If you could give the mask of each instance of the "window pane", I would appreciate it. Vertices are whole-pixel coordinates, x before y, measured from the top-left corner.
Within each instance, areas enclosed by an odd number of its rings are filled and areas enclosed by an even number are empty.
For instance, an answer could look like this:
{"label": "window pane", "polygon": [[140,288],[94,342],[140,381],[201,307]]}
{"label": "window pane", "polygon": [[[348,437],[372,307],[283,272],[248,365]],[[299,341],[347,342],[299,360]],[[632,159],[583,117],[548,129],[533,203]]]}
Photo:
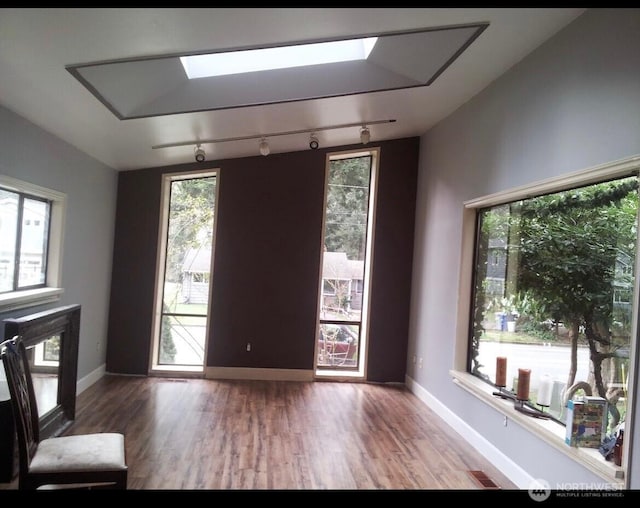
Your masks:
{"label": "window pane", "polygon": [[354,324],[334,323],[325,323],[320,325],[319,343],[318,352],[318,367],[356,367],[358,364],[358,357],[359,349],[358,345],[359,331],[359,326]]}
{"label": "window pane", "polygon": [[323,257],[323,298],[321,319],[341,319],[357,322],[361,319],[362,299],[362,284],[364,277],[364,268],[369,195],[371,156],[330,161],[325,228],[325,251]]}
{"label": "window pane", "polygon": [[0,292],[5,292],[13,290],[14,282],[15,251],[16,243],[18,208],[19,195],[17,194],[0,188],[0,237],[2,240],[0,243]]}
{"label": "window pane", "polygon": [[635,255],[637,230],[638,178],[634,176],[484,209],[479,212],[476,255],[476,271],[469,365],[470,372],[494,384],[496,377],[496,357],[507,357],[506,389],[516,389],[518,369],[531,369],[529,400],[535,406],[541,381],[551,385],[551,400],[544,400],[544,409],[563,422],[565,417],[564,397],[574,398],[585,392],[570,390],[577,382],[587,382],[593,395],[604,397],[610,403],[609,430],[625,418],[628,396],[627,387],[632,329]]}
{"label": "window pane", "polygon": [[163,282],[162,305],[160,320],[160,334],[156,339],[157,353],[155,366],[203,366],[209,301],[210,273],[214,228],[216,176],[204,176],[171,181],[166,246],[166,258],[164,271],[161,275]]}
{"label": "window pane", "polygon": [[358,372],[362,367],[360,360],[360,350],[365,341],[362,335],[363,299],[367,244],[371,174],[373,159],[372,155],[330,160],[328,171],[326,204],[324,222],[324,247],[322,273],[322,291],[320,309],[316,366],[328,372],[337,370]]}
{"label": "window pane", "polygon": [[209,291],[209,276],[213,235],[214,207],[216,178],[212,177],[175,181],[171,183],[171,198],[170,202],[165,279],[164,312],[206,314]]}
{"label": "window pane", "polygon": [[206,333],[206,317],[180,316],[163,316],[162,321],[159,354],[159,364],[164,365],[189,365],[202,366],[204,359],[204,348]]}
{"label": "window pane", "polygon": [[22,230],[20,248],[20,260],[18,286],[21,288],[45,284],[49,217],[49,203],[43,201],[25,198],[23,204]]}

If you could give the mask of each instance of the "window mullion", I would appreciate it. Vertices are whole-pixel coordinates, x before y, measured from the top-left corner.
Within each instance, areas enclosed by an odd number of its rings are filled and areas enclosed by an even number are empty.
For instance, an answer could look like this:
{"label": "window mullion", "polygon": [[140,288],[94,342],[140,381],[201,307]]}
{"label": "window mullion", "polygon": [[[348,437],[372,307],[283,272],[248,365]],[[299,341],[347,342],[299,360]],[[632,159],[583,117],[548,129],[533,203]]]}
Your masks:
{"label": "window mullion", "polygon": [[16,231],[15,248],[14,263],[13,290],[16,291],[19,287],[19,282],[21,250],[24,204],[24,196],[20,193],[18,196],[18,202]]}

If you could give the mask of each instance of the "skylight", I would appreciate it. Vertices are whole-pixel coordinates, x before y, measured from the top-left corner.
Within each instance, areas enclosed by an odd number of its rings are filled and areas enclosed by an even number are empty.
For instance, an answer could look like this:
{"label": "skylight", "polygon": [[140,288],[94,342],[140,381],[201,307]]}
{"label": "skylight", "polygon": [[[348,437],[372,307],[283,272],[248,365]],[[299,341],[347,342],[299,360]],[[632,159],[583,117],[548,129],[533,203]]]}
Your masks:
{"label": "skylight", "polygon": [[189,79],[227,75],[304,66],[360,60],[366,60],[377,41],[377,37],[270,48],[180,57],[181,62]]}
{"label": "skylight", "polygon": [[118,118],[122,120],[301,101],[428,86],[444,72],[487,27],[488,22],[461,26],[415,29],[405,32],[359,35],[350,40],[323,42],[316,40],[299,41],[290,47],[256,48],[216,53],[210,48],[207,54],[188,56],[172,54],[65,66],[67,70]]}

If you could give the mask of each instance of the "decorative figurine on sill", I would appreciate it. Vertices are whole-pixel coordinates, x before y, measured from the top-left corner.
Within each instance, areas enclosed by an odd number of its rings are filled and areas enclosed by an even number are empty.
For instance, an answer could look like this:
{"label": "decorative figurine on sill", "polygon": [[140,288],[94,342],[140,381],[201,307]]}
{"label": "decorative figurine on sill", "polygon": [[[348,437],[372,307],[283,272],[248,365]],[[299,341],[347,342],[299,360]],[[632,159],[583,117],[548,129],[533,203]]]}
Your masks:
{"label": "decorative figurine on sill", "polygon": [[618,425],[610,435],[605,436],[601,445],[599,448],[600,453],[604,456],[607,461],[613,461],[617,466],[621,466],[622,462],[622,450],[624,438],[624,421]]}

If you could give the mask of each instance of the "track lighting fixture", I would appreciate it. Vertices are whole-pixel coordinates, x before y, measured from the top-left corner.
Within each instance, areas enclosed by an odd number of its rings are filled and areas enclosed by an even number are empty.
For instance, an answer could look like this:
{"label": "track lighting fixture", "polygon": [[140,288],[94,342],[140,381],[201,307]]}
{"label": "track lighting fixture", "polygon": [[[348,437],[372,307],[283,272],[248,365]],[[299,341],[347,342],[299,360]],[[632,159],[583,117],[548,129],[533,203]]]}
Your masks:
{"label": "track lighting fixture", "polygon": [[259,145],[259,150],[261,155],[265,156],[269,155],[270,151],[270,147],[265,138],[262,138],[262,139]]}
{"label": "track lighting fixture", "polygon": [[362,143],[365,144],[369,143],[370,139],[370,133],[369,129],[366,125],[364,126],[363,126],[360,132],[360,138]]}
{"label": "track lighting fixture", "polygon": [[205,161],[206,157],[204,149],[199,146],[201,145],[197,145],[194,150],[195,158],[196,162],[201,162]]}
{"label": "track lighting fixture", "polygon": [[[370,139],[370,131],[367,125],[390,123],[396,122],[395,118],[386,120],[372,120],[365,122],[331,125],[319,127],[312,129],[306,129],[267,133],[269,137],[294,135],[305,133],[311,133],[309,139],[309,147],[314,150],[319,148],[319,142],[315,133],[319,131],[323,131],[348,128],[360,126],[360,139],[363,144],[369,143]],[[265,135],[259,134],[243,136],[213,139],[202,139],[195,141],[186,141],[182,142],[153,145],[151,149],[157,149],[184,146],[186,146],[198,143],[195,152],[196,161],[201,162],[205,160],[205,152],[200,146],[201,144],[240,141],[246,140],[261,139],[259,146],[260,153],[265,156],[270,153],[270,148],[266,140]]]}

